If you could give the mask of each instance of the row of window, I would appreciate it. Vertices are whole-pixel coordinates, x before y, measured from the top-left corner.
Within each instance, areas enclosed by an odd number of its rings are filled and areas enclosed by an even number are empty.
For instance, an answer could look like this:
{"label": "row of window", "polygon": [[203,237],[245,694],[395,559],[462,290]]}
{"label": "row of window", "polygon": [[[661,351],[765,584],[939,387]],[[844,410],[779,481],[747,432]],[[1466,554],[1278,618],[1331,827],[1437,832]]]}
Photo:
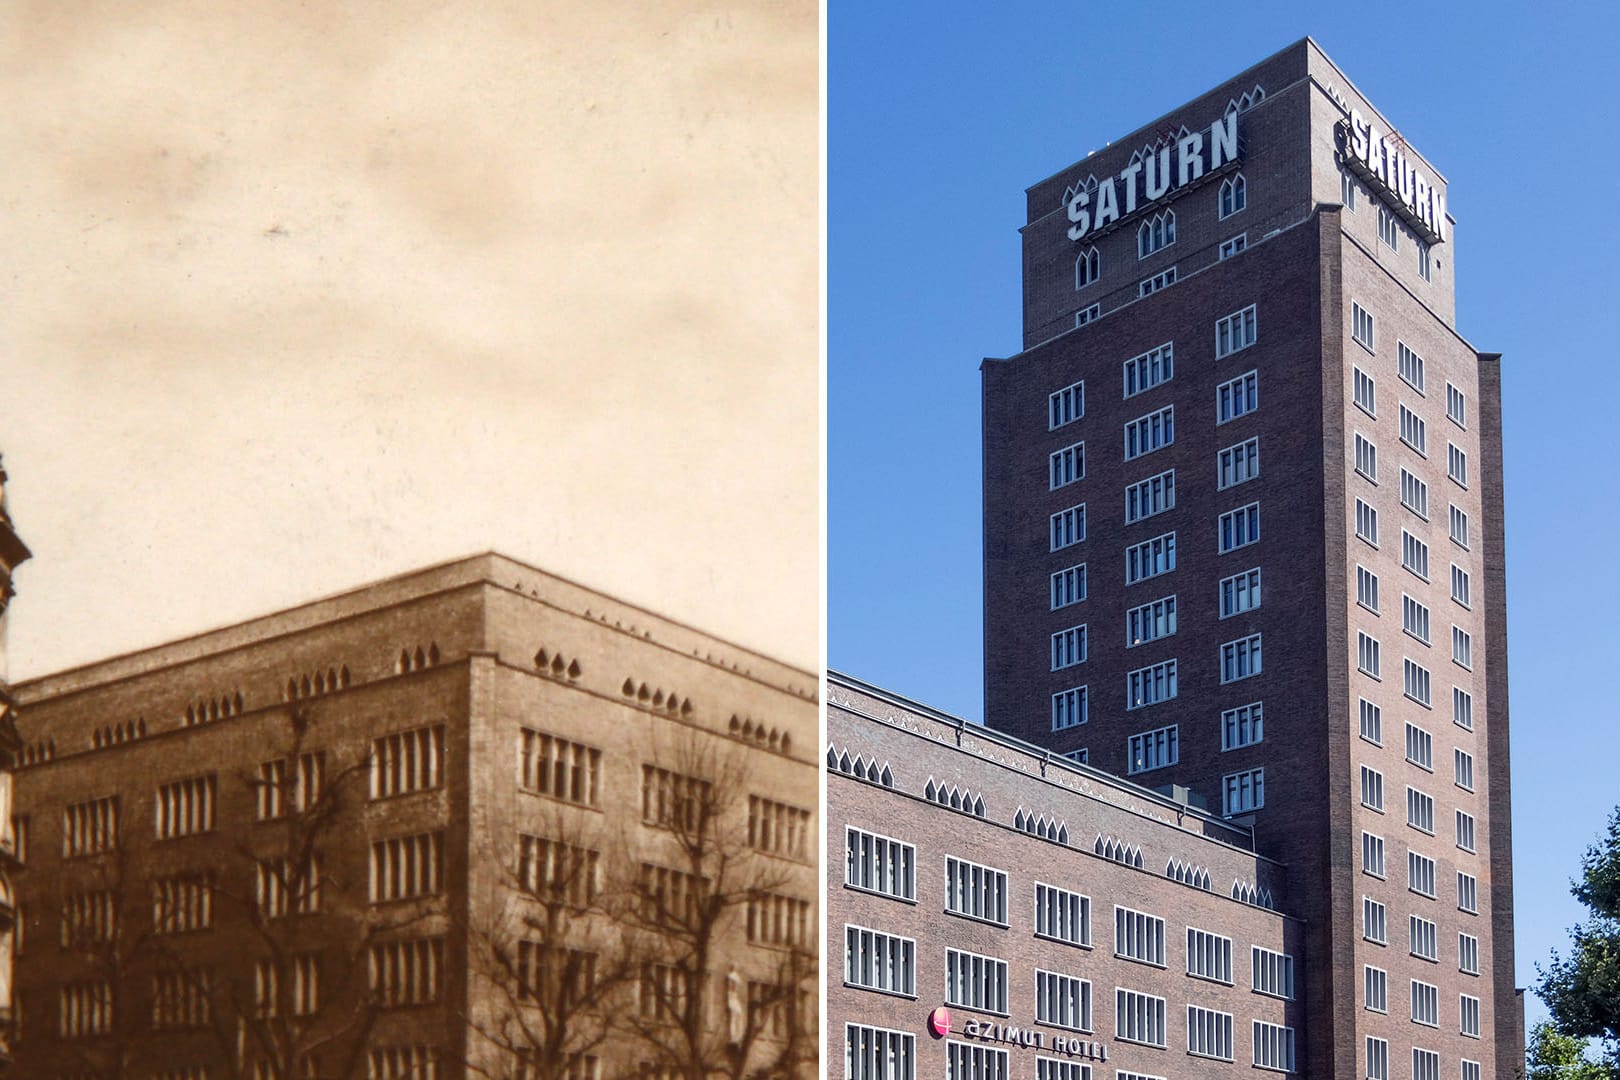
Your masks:
{"label": "row of window", "polygon": [[[1438,1027],[1440,1023],[1439,1010],[1439,988],[1435,985],[1411,978],[1409,997],[1411,1022],[1422,1026]],[[1368,1011],[1383,1014],[1389,1013],[1388,976],[1385,970],[1367,964],[1364,968],[1364,1008]],[[1459,1033],[1465,1037],[1480,1038],[1480,1000],[1477,996],[1459,993]],[[1477,940],[1473,944],[1475,964],[1477,969]]]}
{"label": "row of window", "polygon": [[[1176,216],[1173,210],[1165,209],[1143,220],[1137,231],[1137,258],[1145,258],[1174,244],[1176,240]],[[1247,203],[1245,178],[1239,173],[1223,179],[1218,192],[1218,219],[1223,220],[1243,210]],[[1097,281],[1100,275],[1100,254],[1096,246],[1091,246],[1077,256],[1075,266],[1075,289],[1080,290]]]}

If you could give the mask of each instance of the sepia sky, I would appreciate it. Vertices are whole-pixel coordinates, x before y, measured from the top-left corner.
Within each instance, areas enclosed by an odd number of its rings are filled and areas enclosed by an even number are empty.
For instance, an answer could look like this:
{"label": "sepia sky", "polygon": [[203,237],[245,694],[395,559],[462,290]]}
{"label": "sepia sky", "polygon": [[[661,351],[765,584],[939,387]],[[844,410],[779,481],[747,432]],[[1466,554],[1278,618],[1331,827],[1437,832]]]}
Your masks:
{"label": "sepia sky", "polygon": [[0,21],[0,429],[11,514],[36,557],[18,572],[9,648],[14,680],[170,639],[444,559],[493,548],[810,669],[819,663],[818,20],[809,0],[344,3],[48,2],[6,4]]}

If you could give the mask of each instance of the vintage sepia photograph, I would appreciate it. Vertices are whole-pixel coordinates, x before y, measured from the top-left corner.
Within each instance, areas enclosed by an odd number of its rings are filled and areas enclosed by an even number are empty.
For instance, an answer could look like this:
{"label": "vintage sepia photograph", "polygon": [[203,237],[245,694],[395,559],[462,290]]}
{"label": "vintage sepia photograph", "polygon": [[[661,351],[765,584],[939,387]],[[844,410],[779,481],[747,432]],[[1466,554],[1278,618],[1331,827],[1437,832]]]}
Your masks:
{"label": "vintage sepia photograph", "polygon": [[674,1080],[814,1077],[819,1067],[819,712],[821,655],[819,9],[801,0],[283,4],[14,4],[0,14],[0,267],[0,1011],[0,1076],[44,1080]]}

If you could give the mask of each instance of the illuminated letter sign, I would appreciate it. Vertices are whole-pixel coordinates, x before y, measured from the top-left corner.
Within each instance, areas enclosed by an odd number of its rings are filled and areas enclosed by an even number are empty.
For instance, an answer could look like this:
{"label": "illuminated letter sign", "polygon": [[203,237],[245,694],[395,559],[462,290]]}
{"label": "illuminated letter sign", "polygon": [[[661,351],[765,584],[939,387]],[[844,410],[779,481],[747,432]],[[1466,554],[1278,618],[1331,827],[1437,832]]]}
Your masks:
{"label": "illuminated letter sign", "polygon": [[1407,153],[1405,143],[1392,133],[1387,134],[1353,107],[1344,130],[1343,150],[1347,163],[1386,201],[1406,211],[1410,222],[1432,242],[1443,242],[1445,238],[1445,196],[1438,186],[1431,182]]}
{"label": "illuminated letter sign", "polygon": [[1067,205],[1068,237],[1077,242],[1096,230],[1126,219],[1178,190],[1241,160],[1238,135],[1238,114],[1235,110],[1212,123],[1206,131],[1191,132],[1127,165],[1116,175],[1101,179],[1094,191],[1081,187],[1075,190]]}

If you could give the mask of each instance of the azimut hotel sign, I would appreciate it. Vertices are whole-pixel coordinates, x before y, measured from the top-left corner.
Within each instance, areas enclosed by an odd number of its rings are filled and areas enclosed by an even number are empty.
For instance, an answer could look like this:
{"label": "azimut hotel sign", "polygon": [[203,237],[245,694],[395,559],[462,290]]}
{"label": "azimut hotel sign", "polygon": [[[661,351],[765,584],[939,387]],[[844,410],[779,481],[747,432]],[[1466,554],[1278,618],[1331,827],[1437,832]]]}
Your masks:
{"label": "azimut hotel sign", "polygon": [[1354,107],[1343,129],[1343,151],[1346,163],[1386,201],[1391,204],[1412,227],[1432,243],[1444,242],[1445,236],[1445,195],[1407,155],[1406,144],[1393,132],[1385,133]]}
{"label": "azimut hotel sign", "polygon": [[1122,220],[1240,159],[1238,133],[1238,112],[1234,110],[1212,123],[1206,131],[1187,132],[1130,163],[1115,176],[1106,177],[1094,186],[1079,184],[1067,203],[1068,236],[1073,242]]}

